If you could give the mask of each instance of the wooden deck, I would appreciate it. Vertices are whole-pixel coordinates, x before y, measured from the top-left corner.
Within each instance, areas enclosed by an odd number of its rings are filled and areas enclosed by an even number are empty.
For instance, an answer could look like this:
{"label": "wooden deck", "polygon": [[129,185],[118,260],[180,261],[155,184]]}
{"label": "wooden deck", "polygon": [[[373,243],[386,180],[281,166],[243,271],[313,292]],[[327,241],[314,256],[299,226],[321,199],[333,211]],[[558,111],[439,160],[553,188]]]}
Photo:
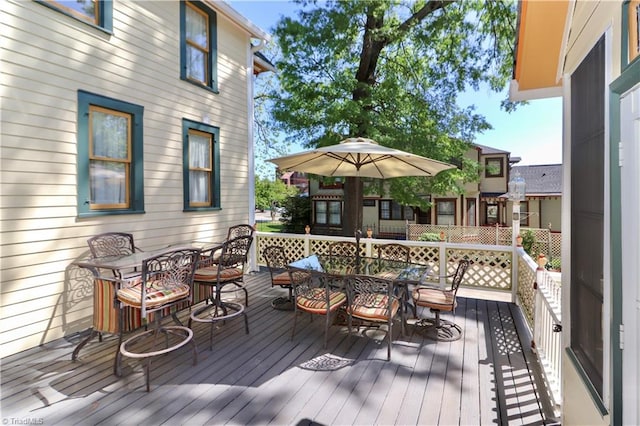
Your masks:
{"label": "wooden deck", "polygon": [[323,322],[320,317],[311,322],[305,317],[301,318],[295,339],[290,340],[292,312],[274,311],[269,304],[274,297],[286,294],[283,289],[271,289],[268,273],[250,274],[249,336],[244,333],[242,320],[237,318],[216,330],[213,351],[208,350],[208,324],[197,324],[194,329],[199,349],[199,365],[192,366],[189,346],[153,360],[151,376],[151,393],[146,393],[142,368],[136,361],[127,359],[122,379],[112,375],[116,336],[106,336],[102,344],[96,339],[83,348],[77,361],[71,362],[71,353],[81,337],[76,335],[3,359],[1,380],[3,424],[171,424],[280,424],[284,425],[327,424],[351,425],[430,424],[450,425],[545,424],[548,405],[518,308],[509,303],[459,297],[456,320],[464,329],[464,338],[451,344],[427,340],[410,325],[407,337],[395,336],[391,361],[386,362],[386,345],[377,340],[383,336],[370,329],[366,337],[356,334],[349,336],[345,327],[332,326],[328,348],[323,350]]}

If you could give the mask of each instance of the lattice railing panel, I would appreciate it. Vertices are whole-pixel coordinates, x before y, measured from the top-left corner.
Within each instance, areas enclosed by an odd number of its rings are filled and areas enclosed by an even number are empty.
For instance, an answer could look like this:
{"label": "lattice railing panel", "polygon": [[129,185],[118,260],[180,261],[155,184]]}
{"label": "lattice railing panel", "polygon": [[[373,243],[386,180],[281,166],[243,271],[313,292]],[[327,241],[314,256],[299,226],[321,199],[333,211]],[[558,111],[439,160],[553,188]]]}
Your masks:
{"label": "lattice railing panel", "polygon": [[512,256],[510,251],[446,248],[448,268],[447,274],[452,274],[459,259],[469,259],[471,263],[464,280],[463,287],[469,287],[486,288],[500,290],[511,290],[511,272]]}
{"label": "lattice railing panel", "polygon": [[531,328],[533,328],[535,301],[536,272],[522,256],[518,256],[518,296],[520,303],[520,305]]}
{"label": "lattice railing panel", "polygon": [[286,237],[280,236],[276,233],[271,235],[259,235],[256,237],[257,259],[257,264],[259,265],[266,266],[266,262],[262,256],[262,253],[265,248],[272,245],[283,247],[286,255],[288,259],[295,260],[305,257],[305,243],[304,238]]}

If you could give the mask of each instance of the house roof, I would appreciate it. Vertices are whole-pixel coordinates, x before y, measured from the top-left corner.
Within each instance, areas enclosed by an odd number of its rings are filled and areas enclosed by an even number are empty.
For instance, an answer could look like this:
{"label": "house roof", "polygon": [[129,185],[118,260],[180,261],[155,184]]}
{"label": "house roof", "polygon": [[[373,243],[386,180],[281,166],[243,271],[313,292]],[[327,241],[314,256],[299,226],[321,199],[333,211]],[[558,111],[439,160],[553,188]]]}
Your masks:
{"label": "house roof", "polygon": [[480,148],[481,152],[482,155],[503,154],[510,154],[510,152],[487,146],[479,144],[473,144],[477,147]]}
{"label": "house roof", "polygon": [[515,55],[515,61],[513,69],[513,79],[510,85],[509,96],[511,100],[518,101],[541,98],[561,96],[561,80],[564,51],[568,37],[569,23],[574,2],[570,0],[540,1],[536,0],[521,0],[519,3]]}
{"label": "house roof", "polygon": [[511,173],[519,172],[525,181],[525,191],[527,196],[549,196],[562,194],[562,164],[553,164],[549,165],[533,165],[513,166]]}
{"label": "house roof", "polygon": [[254,37],[264,41],[269,41],[271,38],[269,34],[253,23],[247,18],[236,10],[225,1],[217,0],[204,0],[210,7],[229,18],[232,22],[245,31],[248,32],[251,37]]}

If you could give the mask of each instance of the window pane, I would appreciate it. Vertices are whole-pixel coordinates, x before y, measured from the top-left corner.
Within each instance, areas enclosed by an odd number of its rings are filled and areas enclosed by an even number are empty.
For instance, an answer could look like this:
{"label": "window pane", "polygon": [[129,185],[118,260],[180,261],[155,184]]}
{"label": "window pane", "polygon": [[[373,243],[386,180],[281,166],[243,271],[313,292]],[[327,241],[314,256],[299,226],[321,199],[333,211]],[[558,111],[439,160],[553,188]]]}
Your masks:
{"label": "window pane", "polygon": [[189,78],[197,80],[202,82],[206,82],[206,55],[201,51],[188,45],[187,50],[187,74]]}
{"label": "window pane", "polygon": [[104,161],[92,161],[90,167],[90,191],[92,204],[109,205],[119,205],[126,204],[126,181],[127,183],[126,163],[120,163]]}
{"label": "window pane", "polygon": [[391,201],[380,201],[380,218],[383,219],[391,219],[390,202]]}
{"label": "window pane", "polygon": [[189,190],[190,202],[193,204],[210,204],[210,197],[209,184],[211,180],[210,173],[205,171],[193,170],[189,172]]}
{"label": "window pane", "polygon": [[123,160],[128,158],[129,116],[111,114],[104,111],[99,111],[95,109],[91,111],[91,136],[93,152],[91,156],[106,158]]}
{"label": "window pane", "polygon": [[59,0],[57,1],[52,1],[51,3],[59,5],[63,9],[67,11],[77,17],[82,18],[93,23],[97,23],[96,16],[96,2],[93,0],[75,0],[71,1]]}
{"label": "window pane", "polygon": [[329,205],[329,224],[334,225],[339,225],[341,222],[341,203],[339,202],[330,202]]}
{"label": "window pane", "polygon": [[314,221],[318,224],[326,224],[327,222],[327,206],[326,202],[316,202],[315,207],[316,220]]}
{"label": "window pane", "polygon": [[207,50],[208,46],[207,18],[202,14],[197,12],[191,7],[187,7],[186,12],[186,36],[188,41],[201,47],[202,49]]}
{"label": "window pane", "polygon": [[210,163],[211,159],[210,148],[211,148],[210,137],[189,133],[189,162],[190,168],[204,168],[209,169],[212,167]]}
{"label": "window pane", "polygon": [[404,215],[402,219],[407,220],[412,220],[413,218],[413,208],[409,206],[405,206],[404,209],[403,213]]}

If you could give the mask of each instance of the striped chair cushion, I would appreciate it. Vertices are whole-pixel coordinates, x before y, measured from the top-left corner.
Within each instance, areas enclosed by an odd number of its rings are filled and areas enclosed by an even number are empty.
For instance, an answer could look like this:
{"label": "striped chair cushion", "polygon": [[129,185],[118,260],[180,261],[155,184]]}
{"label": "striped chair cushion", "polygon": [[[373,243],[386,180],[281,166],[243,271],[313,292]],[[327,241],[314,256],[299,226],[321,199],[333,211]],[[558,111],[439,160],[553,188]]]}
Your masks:
{"label": "striped chair cushion", "polygon": [[[324,314],[328,311],[325,294],[326,290],[323,288],[314,288],[310,293],[296,296],[296,303],[298,308],[311,313]],[[329,291],[329,311],[333,311],[338,308],[346,302],[346,295],[344,292],[336,291]]]}
{"label": "striped chair cushion", "polygon": [[[148,309],[160,306],[189,296],[190,286],[185,284],[169,285],[164,281],[159,280],[155,281],[147,282],[145,298],[145,304]],[[118,300],[128,305],[140,308],[142,304],[141,283],[136,283],[135,285],[117,290],[117,296]]]}
{"label": "striped chair cushion", "polygon": [[[194,277],[194,281],[203,282],[216,282],[218,278],[218,265],[214,265],[203,268],[197,269]],[[220,274],[220,282],[239,280],[243,277],[243,269],[239,267],[235,268],[225,268],[221,269]]]}
{"label": "striped chair cushion", "polygon": [[413,291],[412,295],[415,303],[418,306],[425,307],[442,311],[452,311],[455,307],[457,302],[456,301],[454,295],[451,291],[432,288],[418,288]]}
{"label": "striped chair cushion", "polygon": [[[273,276],[272,285],[288,286],[292,285],[291,284],[291,278],[288,272],[283,272]],[[311,274],[307,272],[303,271],[293,271],[292,274],[297,283],[305,280],[309,278]]]}
{"label": "striped chair cushion", "polygon": [[291,280],[288,272],[282,272],[272,277],[272,283],[273,285],[286,286],[290,286],[291,284]]}
{"label": "striped chair cushion", "polygon": [[355,317],[366,320],[373,321],[387,321],[389,317],[393,318],[399,309],[399,302],[397,299],[393,299],[391,303],[391,314],[389,314],[389,296],[385,294],[358,294],[347,309],[348,313]]}

